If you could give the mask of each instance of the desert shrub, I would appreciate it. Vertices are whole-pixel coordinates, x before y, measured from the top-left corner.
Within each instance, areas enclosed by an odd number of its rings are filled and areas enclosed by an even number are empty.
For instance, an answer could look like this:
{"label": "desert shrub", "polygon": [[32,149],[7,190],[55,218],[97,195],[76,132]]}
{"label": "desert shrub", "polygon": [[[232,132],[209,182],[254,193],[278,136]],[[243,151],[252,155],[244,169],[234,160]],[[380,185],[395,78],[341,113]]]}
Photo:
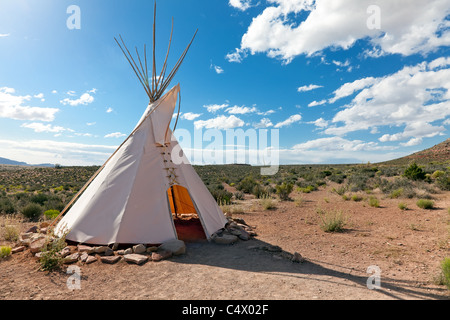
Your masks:
{"label": "desert shrub", "polygon": [[438,187],[442,190],[446,191],[450,191],[450,173],[448,172],[443,175],[437,177],[435,182]]}
{"label": "desert shrub", "polygon": [[275,204],[272,199],[268,198],[263,198],[265,199],[261,199],[260,202],[264,210],[270,210],[276,208]]}
{"label": "desert shrub", "polygon": [[450,258],[448,257],[446,257],[441,263],[441,269],[443,277],[443,284],[445,284],[450,291]]}
{"label": "desert shrub", "polygon": [[59,252],[68,245],[65,240],[65,234],[63,236],[54,240],[47,242],[42,251],[39,261],[41,266],[41,270],[46,271],[52,271],[58,269],[63,265],[64,259]]}
{"label": "desert shrub", "polygon": [[255,197],[259,199],[264,198],[266,198],[270,196],[270,188],[261,186],[260,184],[257,184],[253,187],[252,194],[256,196]]}
{"label": "desert shrub", "polygon": [[328,232],[342,232],[346,223],[345,218],[340,210],[326,211],[319,209],[318,212],[319,216],[321,220],[320,227],[323,231]]}
{"label": "desert shrub", "polygon": [[252,193],[253,189],[257,183],[252,176],[247,176],[240,181],[237,187],[238,190],[243,192],[246,193]]}
{"label": "desert shrub", "polygon": [[420,167],[414,162],[405,170],[403,176],[413,180],[424,180],[425,178],[425,173],[422,169],[421,167]]}
{"label": "desert shrub", "polygon": [[244,200],[244,193],[240,191],[238,191],[234,193],[234,196],[236,200]]}
{"label": "desert shrub", "polygon": [[403,202],[401,202],[398,204],[398,208],[402,210],[406,210],[407,208],[407,204]]}
{"label": "desert shrub", "polygon": [[434,171],[432,175],[430,176],[434,179],[436,179],[446,174],[445,173],[445,172],[441,170],[438,170]]}
{"label": "desert shrub", "polygon": [[397,189],[391,192],[390,197],[390,198],[394,199],[398,198],[403,195],[404,189],[402,188],[398,188],[400,189]]}
{"label": "desert shrub", "polygon": [[304,193],[310,193],[312,191],[317,190],[317,188],[315,186],[309,185],[305,187],[297,187],[297,191]]}
{"label": "desert shrub", "polygon": [[343,183],[346,177],[346,175],[342,174],[334,174],[332,175],[331,175],[327,177],[329,180],[339,184]]}
{"label": "desert shrub", "polygon": [[289,200],[289,194],[292,192],[293,188],[293,184],[287,183],[289,184],[283,183],[281,185],[277,185],[276,188],[276,192],[282,201],[283,200]]}
{"label": "desert shrub", "polygon": [[5,225],[3,228],[2,237],[4,240],[9,241],[15,242],[19,240],[19,235],[20,233],[19,228],[13,225]]}
{"label": "desert shrub", "polygon": [[22,209],[22,214],[27,218],[31,220],[35,220],[38,218],[42,215],[43,211],[42,207],[39,204],[35,203],[31,203],[27,205]]}
{"label": "desert shrub", "polygon": [[0,199],[0,213],[11,214],[15,213],[15,207],[13,203],[9,198],[5,197]]}
{"label": "desert shrub", "polygon": [[333,188],[332,191],[333,192],[334,192],[341,196],[345,194],[346,191],[347,193],[347,187],[345,186],[340,186],[342,187],[338,187],[337,189]]}
{"label": "desert shrub", "polygon": [[211,195],[212,195],[218,204],[224,205],[231,204],[231,200],[233,195],[232,193],[222,189],[212,189],[214,190],[210,190]]}
{"label": "desert shrub", "polygon": [[30,201],[34,203],[36,203],[42,206],[43,206],[48,199],[48,196],[46,194],[42,193],[39,193],[32,196],[31,195]]}
{"label": "desert shrub", "polygon": [[379,201],[376,197],[372,196],[370,196],[368,202],[371,207],[373,207],[377,208],[381,205],[379,205]]}
{"label": "desert shrub", "polygon": [[419,208],[426,209],[432,209],[434,205],[434,202],[430,200],[426,199],[419,199],[416,203],[416,204]]}
{"label": "desert shrub", "polygon": [[0,246],[0,258],[4,258],[10,255],[11,253],[11,247],[9,246]]}
{"label": "desert shrub", "polygon": [[51,209],[52,210],[47,210],[44,212],[44,216],[48,219],[54,219],[58,216],[60,212],[59,210],[55,210]]}
{"label": "desert shrub", "polygon": [[356,202],[360,201],[364,198],[361,197],[363,196],[357,195],[356,194],[352,196],[351,199]]}

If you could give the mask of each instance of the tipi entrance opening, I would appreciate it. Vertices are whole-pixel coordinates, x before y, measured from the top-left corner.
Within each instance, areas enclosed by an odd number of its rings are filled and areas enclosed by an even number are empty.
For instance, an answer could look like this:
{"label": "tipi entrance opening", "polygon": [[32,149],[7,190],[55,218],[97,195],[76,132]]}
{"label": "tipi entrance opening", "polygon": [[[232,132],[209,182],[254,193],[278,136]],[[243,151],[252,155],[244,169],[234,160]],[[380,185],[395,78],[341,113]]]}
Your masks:
{"label": "tipi entrance opening", "polygon": [[179,185],[172,185],[167,191],[170,206],[178,239],[185,241],[193,241],[206,240],[206,236],[201,222],[196,209],[186,188]]}

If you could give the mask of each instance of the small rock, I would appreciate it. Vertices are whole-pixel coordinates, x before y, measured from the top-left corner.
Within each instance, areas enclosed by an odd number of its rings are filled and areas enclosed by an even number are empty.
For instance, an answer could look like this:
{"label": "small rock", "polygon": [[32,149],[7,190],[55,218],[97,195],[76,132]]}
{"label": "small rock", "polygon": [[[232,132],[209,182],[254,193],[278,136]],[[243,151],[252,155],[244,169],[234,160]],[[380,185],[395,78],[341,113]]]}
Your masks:
{"label": "small rock", "polygon": [[270,252],[280,252],[282,251],[281,247],[274,245],[267,245],[269,246],[265,246],[264,249]]}
{"label": "small rock", "polygon": [[46,234],[48,230],[48,228],[47,227],[43,228],[42,227],[39,231],[41,232],[39,233]]}
{"label": "small rock", "polygon": [[47,239],[45,237],[43,238],[39,238],[31,242],[29,246],[32,253],[36,253],[42,250],[46,244],[47,243]]}
{"label": "small rock", "polygon": [[145,245],[141,244],[139,244],[134,246],[133,247],[133,252],[137,254],[145,253],[146,252],[146,248]]}
{"label": "small rock", "polygon": [[39,259],[40,259],[43,253],[44,252],[39,252],[35,254],[35,257]]}
{"label": "small rock", "polygon": [[21,233],[20,236],[22,240],[30,239],[33,233],[31,232],[24,232],[26,233]]}
{"label": "small rock", "polygon": [[224,234],[222,236],[218,236],[213,239],[214,242],[218,244],[231,244],[237,241],[238,239],[238,237],[234,235]]}
{"label": "small rock", "polygon": [[64,248],[60,251],[60,254],[63,258],[71,254],[71,248],[68,246]]}
{"label": "small rock", "polygon": [[97,253],[104,253],[108,247],[104,246],[97,246],[99,247],[94,247],[94,252]]}
{"label": "small rock", "polygon": [[37,226],[33,226],[27,230],[26,233],[36,233],[38,232],[38,228]]}
{"label": "small rock", "polygon": [[12,255],[13,254],[24,251],[25,250],[25,246],[20,246],[13,248],[11,251]]}
{"label": "small rock", "polygon": [[124,254],[132,254],[133,253],[133,249],[132,248],[128,248],[124,250]]}
{"label": "small rock", "polygon": [[124,255],[125,254],[124,251],[126,250],[120,249],[122,250],[118,250],[115,252],[119,255]]}
{"label": "small rock", "polygon": [[68,264],[76,262],[80,257],[80,253],[76,252],[64,258],[64,264]]}
{"label": "small rock", "polygon": [[151,247],[147,247],[146,252],[149,253],[157,251],[158,247],[154,246],[149,246]]}
{"label": "small rock", "polygon": [[94,248],[90,246],[78,244],[80,245],[77,246],[77,250],[80,252],[87,252],[85,253],[90,254],[94,252]]}
{"label": "small rock", "polygon": [[86,252],[83,252],[80,257],[80,261],[82,262],[86,262],[89,256],[90,255]]}
{"label": "small rock", "polygon": [[163,243],[159,246],[158,251],[162,250],[163,251],[168,251],[172,252],[173,255],[180,255],[185,253],[186,251],[186,246],[183,240],[174,239]]}
{"label": "small rock", "polygon": [[114,251],[118,250],[119,246],[119,243],[115,243],[108,245],[111,246],[112,250]]}
{"label": "small rock", "polygon": [[40,229],[49,227],[50,226],[50,222],[44,222],[46,221],[40,223]]}
{"label": "small rock", "polygon": [[164,259],[170,258],[172,256],[172,252],[168,251],[156,251],[158,252],[153,252],[151,257],[153,261],[160,261]]}
{"label": "small rock", "polygon": [[292,259],[290,260],[293,262],[299,263],[303,263],[305,261],[303,257],[297,252],[296,251],[293,255]]}
{"label": "small rock", "polygon": [[145,255],[132,253],[133,254],[128,254],[124,255],[124,260],[127,262],[134,263],[139,265],[142,264],[148,260],[148,257],[146,256]]}
{"label": "small rock", "polygon": [[117,256],[119,255],[115,256],[103,256],[100,258],[103,263],[113,264],[115,263],[121,259],[121,256]]}
{"label": "small rock", "polygon": [[111,248],[107,247],[106,248],[103,254],[105,255],[103,256],[111,256],[115,253],[114,252]]}
{"label": "small rock", "polygon": [[88,256],[88,257],[85,262],[87,264],[93,263],[93,262],[97,261],[97,258],[94,256]]}

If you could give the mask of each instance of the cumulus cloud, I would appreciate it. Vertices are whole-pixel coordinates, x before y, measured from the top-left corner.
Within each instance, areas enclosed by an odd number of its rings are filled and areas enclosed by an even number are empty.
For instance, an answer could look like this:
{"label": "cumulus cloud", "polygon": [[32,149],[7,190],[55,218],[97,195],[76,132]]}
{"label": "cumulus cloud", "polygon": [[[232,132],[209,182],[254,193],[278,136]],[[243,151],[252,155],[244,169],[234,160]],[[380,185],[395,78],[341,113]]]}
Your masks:
{"label": "cumulus cloud", "polygon": [[262,118],[259,123],[257,123],[253,124],[254,127],[258,129],[266,128],[274,126],[270,119],[266,118]]}
{"label": "cumulus cloud", "polygon": [[324,87],[323,86],[312,84],[308,85],[302,86],[297,89],[298,92],[304,92],[314,90],[320,88]]}
{"label": "cumulus cloud", "polygon": [[32,129],[37,133],[43,133],[41,132],[52,133],[62,133],[60,132],[68,131],[73,132],[73,130],[68,128],[66,128],[59,126],[53,126],[50,124],[46,124],[35,122],[31,123],[25,123],[20,126],[22,127]]}
{"label": "cumulus cloud", "polygon": [[203,114],[197,114],[189,112],[182,114],[181,117],[183,119],[189,120],[193,120],[201,116]]}
{"label": "cumulus cloud", "polygon": [[403,128],[403,131],[391,134],[386,134],[379,138],[381,142],[400,141],[413,138],[417,140],[410,140],[409,145],[417,143],[419,138],[431,137],[440,134],[444,131],[444,127],[437,125],[437,121],[444,121],[450,114],[450,65],[448,60],[439,58],[430,62],[423,62],[413,66],[407,66],[393,74],[378,78],[368,78],[343,85],[335,93],[335,98],[349,95],[358,89],[365,88],[353,98],[351,102],[335,115],[332,121],[334,125],[327,128],[324,133],[334,135],[344,135],[352,131],[365,130],[387,126]]}
{"label": "cumulus cloud", "polygon": [[45,121],[54,121],[55,115],[59,110],[58,108],[49,108],[33,107],[24,104],[32,98],[30,95],[22,96],[15,94],[15,88],[1,87],[0,90],[0,118],[6,118],[18,120]]}
{"label": "cumulus cloud", "polygon": [[387,54],[400,54],[406,56],[417,53],[424,54],[435,51],[439,46],[446,46],[450,44],[450,38],[449,23],[446,19],[450,11],[447,0],[400,0],[396,1],[386,0],[379,0],[375,2],[380,14],[380,28],[368,27],[368,21],[372,19],[373,12],[368,12],[368,8],[375,3],[371,0],[268,0],[272,5],[264,9],[262,13],[253,19],[246,32],[242,37],[240,47],[234,54],[242,59],[242,52],[259,53],[266,53],[269,57],[281,59],[287,64],[298,55],[311,56],[327,48],[349,49],[359,40],[366,39],[374,49],[370,50],[379,56]]}
{"label": "cumulus cloud", "polygon": [[318,127],[321,128],[327,127],[328,125],[328,121],[327,121],[322,118],[318,118],[320,119],[316,119],[315,121],[309,122],[307,123],[313,124]]}
{"label": "cumulus cloud", "polygon": [[239,118],[233,115],[227,116],[222,115],[215,118],[210,119],[206,120],[198,120],[194,122],[194,125],[196,129],[204,128],[209,129],[230,129],[238,127],[241,127],[245,125],[245,122]]}
{"label": "cumulus cloud", "polygon": [[283,121],[278,123],[273,127],[278,128],[279,128],[291,125],[293,123],[300,121],[302,118],[302,116],[298,114],[296,114],[289,117],[289,118]]}
{"label": "cumulus cloud", "polygon": [[104,137],[107,138],[118,138],[126,136],[127,135],[120,132],[113,132],[115,133],[110,133],[105,135]]}
{"label": "cumulus cloud", "polygon": [[87,92],[83,94],[77,99],[72,99],[66,98],[62,100],[60,100],[60,103],[64,105],[76,106],[81,105],[87,105],[93,102],[94,101],[94,97]]}
{"label": "cumulus cloud", "polygon": [[312,107],[322,105],[328,102],[327,101],[325,98],[324,100],[317,101],[313,101],[307,105],[309,106],[307,107]]}
{"label": "cumulus cloud", "polygon": [[216,104],[213,104],[209,105],[204,105],[208,112],[213,113],[214,113],[219,110],[226,108],[230,105],[226,104],[222,104],[220,105]]}
{"label": "cumulus cloud", "polygon": [[250,8],[251,6],[251,0],[229,0],[229,4],[230,6],[235,8],[241,11],[244,11]]}
{"label": "cumulus cloud", "polygon": [[244,114],[257,112],[257,111],[256,107],[251,107],[251,108],[243,106],[236,106],[235,104],[235,106],[227,108],[226,111],[227,112],[230,114]]}

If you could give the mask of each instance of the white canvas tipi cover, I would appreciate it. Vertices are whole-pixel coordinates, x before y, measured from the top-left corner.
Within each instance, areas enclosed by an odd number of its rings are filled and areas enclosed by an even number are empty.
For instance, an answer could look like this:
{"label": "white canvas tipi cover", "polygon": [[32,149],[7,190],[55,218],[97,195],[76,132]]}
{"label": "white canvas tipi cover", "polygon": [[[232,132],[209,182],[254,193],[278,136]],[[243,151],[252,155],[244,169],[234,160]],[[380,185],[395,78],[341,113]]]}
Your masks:
{"label": "white canvas tipi cover", "polygon": [[227,221],[214,199],[193,168],[186,160],[177,165],[171,161],[171,152],[178,144],[169,127],[180,88],[178,84],[161,98],[150,104],[133,132],[106,164],[102,170],[89,185],[70,209],[54,228],[57,235],[68,231],[66,239],[82,243],[99,244],[124,243],[158,243],[177,238],[177,234],[172,216],[167,190],[174,185],[184,186],[188,191],[208,239],[215,232],[224,227]]}

